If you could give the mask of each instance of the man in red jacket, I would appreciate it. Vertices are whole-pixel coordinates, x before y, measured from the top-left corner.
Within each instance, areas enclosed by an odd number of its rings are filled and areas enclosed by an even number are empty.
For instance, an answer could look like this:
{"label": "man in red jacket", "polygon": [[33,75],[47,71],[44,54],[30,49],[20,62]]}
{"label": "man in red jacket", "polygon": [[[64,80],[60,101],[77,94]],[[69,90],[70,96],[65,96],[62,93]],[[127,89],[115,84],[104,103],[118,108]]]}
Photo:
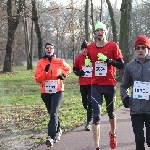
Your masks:
{"label": "man in red jacket", "polygon": [[81,46],[82,53],[80,54],[76,57],[73,69],[73,71],[75,74],[75,75],[79,76],[80,91],[82,98],[82,103],[84,108],[86,109],[87,113],[87,122],[85,126],[85,130],[88,131],[92,130],[91,129],[91,125],[90,125],[92,118],[92,112],[91,95],[91,80],[92,72],[92,68],[89,66],[86,67],[85,65],[85,61],[87,53],[87,46],[88,42],[85,40],[84,40]]}

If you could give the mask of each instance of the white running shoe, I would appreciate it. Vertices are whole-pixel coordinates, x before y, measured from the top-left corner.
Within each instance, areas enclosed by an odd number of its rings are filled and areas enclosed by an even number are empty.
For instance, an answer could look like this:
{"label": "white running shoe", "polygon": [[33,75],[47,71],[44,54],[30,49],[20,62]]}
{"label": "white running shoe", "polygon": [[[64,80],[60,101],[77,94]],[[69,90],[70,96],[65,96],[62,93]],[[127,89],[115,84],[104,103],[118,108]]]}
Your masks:
{"label": "white running shoe", "polygon": [[56,143],[60,141],[60,138],[62,134],[62,130],[60,129],[61,130],[57,133],[56,134],[55,138],[54,139],[54,143]]}
{"label": "white running shoe", "polygon": [[49,136],[48,136],[45,143],[47,146],[48,147],[53,147],[53,144],[54,140]]}

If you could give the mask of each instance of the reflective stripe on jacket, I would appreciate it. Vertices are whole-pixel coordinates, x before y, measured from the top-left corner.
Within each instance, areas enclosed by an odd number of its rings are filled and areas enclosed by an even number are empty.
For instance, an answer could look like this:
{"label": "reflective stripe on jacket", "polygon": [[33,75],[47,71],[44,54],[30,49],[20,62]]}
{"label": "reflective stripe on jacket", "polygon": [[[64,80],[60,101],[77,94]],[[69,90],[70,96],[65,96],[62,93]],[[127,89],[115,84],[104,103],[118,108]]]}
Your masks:
{"label": "reflective stripe on jacket", "polygon": [[[56,78],[63,73],[67,77],[71,72],[71,67],[66,63],[64,59],[58,58],[53,57],[51,61],[51,62],[47,59],[49,58],[42,58],[38,61],[37,66],[35,72],[35,79],[37,83],[40,83],[41,87],[41,93],[45,93],[45,81],[48,80],[57,80],[57,91],[64,91],[64,85],[62,81],[62,80]],[[45,66],[48,64],[50,64],[50,68],[47,73],[45,70]]]}

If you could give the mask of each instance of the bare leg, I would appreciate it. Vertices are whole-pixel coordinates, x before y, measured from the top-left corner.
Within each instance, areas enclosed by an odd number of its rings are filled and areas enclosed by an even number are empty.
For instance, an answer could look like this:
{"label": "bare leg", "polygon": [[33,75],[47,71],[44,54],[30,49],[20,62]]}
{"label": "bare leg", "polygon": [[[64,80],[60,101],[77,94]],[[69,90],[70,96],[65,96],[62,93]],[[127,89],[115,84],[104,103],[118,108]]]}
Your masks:
{"label": "bare leg", "polygon": [[93,124],[92,127],[93,135],[93,139],[95,144],[95,148],[100,147],[99,145],[100,145],[99,141],[100,143],[100,124],[97,125]]}
{"label": "bare leg", "polygon": [[112,119],[109,119],[109,120],[111,127],[111,134],[116,134],[116,118]]}

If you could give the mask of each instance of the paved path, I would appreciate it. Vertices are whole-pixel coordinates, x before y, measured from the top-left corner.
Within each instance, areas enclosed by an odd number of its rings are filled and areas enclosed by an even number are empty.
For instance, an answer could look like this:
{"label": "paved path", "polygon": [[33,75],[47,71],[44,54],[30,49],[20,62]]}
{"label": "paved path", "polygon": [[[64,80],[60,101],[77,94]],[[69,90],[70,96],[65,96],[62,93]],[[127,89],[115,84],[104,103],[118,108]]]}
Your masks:
{"label": "paved path", "polygon": [[[84,131],[84,126],[81,126],[71,131],[66,133],[61,136],[61,141],[58,143],[54,144],[54,147],[52,148],[47,148],[45,144],[33,149],[34,150],[95,150],[92,135],[92,131]],[[131,121],[129,113],[129,109],[125,109],[122,105],[121,107],[115,110],[115,112],[117,116],[117,136],[118,148],[117,146],[116,150],[135,150],[134,133],[133,135]],[[109,142],[108,133],[110,131],[110,127],[107,114],[106,114],[102,116],[101,121],[101,138],[100,145],[102,150],[111,150],[109,146]],[[148,148],[146,143],[146,150],[150,150],[150,147]]]}

